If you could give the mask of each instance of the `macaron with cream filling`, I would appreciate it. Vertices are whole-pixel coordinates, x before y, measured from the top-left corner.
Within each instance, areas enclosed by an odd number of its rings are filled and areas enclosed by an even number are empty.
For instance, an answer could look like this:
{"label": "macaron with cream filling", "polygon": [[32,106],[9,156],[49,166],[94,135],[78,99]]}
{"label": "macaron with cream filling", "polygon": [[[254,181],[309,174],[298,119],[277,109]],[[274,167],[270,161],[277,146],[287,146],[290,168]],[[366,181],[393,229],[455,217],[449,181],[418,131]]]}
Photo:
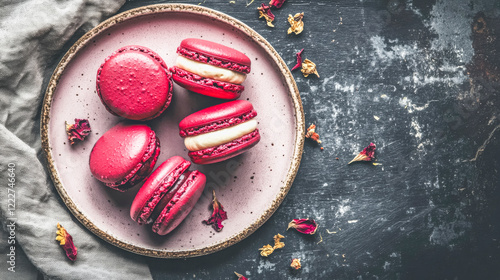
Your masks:
{"label": "macaron with cream filling", "polygon": [[181,86],[189,90],[200,94],[222,99],[235,99],[239,97],[244,89],[243,83],[251,69],[251,61],[246,55],[239,51],[220,44],[205,40],[193,38],[189,38],[182,41],[177,50],[178,57],[175,66],[170,68],[175,82]]}
{"label": "macaron with cream filling", "polygon": [[209,164],[219,162],[236,156],[248,150],[257,144],[260,140],[260,135],[258,130],[256,117],[257,113],[250,102],[243,100],[236,100],[213,106],[194,113],[183,119],[179,124],[180,136],[184,138],[184,144],[189,151],[188,154],[193,162],[199,164]]}

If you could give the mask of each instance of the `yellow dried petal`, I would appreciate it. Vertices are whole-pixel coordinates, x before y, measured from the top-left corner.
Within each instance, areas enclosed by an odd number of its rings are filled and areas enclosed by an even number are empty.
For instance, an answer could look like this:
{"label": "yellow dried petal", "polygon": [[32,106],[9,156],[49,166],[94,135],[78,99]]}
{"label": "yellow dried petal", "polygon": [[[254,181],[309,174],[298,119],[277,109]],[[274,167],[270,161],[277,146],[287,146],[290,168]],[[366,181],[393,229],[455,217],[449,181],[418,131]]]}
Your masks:
{"label": "yellow dried petal", "polygon": [[285,245],[282,241],[281,243],[281,239],[285,237],[280,234],[278,234],[273,237],[274,239],[274,244],[275,242],[274,249],[279,249],[284,247]]}
{"label": "yellow dried petal", "polygon": [[301,266],[300,259],[296,258],[294,259],[293,259],[290,266],[295,269],[297,270],[301,268]]}
{"label": "yellow dried petal", "polygon": [[266,14],[262,11],[259,10],[259,14],[260,14],[259,18],[260,18],[264,17],[266,21],[268,26],[273,27],[275,26],[272,23],[273,19]]}
{"label": "yellow dried petal", "polygon": [[313,74],[317,75],[318,79],[320,77],[318,71],[317,73],[316,64],[309,60],[310,59],[305,59],[302,64],[302,67],[301,72],[303,73],[304,77],[308,77],[308,75]]}
{"label": "yellow dried petal", "polygon": [[57,236],[56,237],[56,241],[60,241],[60,245],[65,245],[66,241],[66,237],[67,233],[65,229],[58,223],[57,226],[58,230],[56,232]]}
{"label": "yellow dried petal", "polygon": [[312,124],[307,129],[305,137],[308,138],[309,138],[315,141],[319,144],[323,143],[322,142],[319,138],[320,137],[318,133],[315,132],[316,125]]}
{"label": "yellow dried petal", "polygon": [[269,255],[273,253],[274,249],[271,245],[267,244],[269,245],[266,245],[259,249],[261,251],[260,254],[260,255],[264,257],[268,257]]}
{"label": "yellow dried petal", "polygon": [[288,21],[291,26],[288,30],[287,32],[288,34],[295,33],[296,35],[300,34],[303,30],[304,26],[303,17],[304,17],[304,13],[302,12],[303,13],[298,13],[293,16],[290,14],[288,17]]}

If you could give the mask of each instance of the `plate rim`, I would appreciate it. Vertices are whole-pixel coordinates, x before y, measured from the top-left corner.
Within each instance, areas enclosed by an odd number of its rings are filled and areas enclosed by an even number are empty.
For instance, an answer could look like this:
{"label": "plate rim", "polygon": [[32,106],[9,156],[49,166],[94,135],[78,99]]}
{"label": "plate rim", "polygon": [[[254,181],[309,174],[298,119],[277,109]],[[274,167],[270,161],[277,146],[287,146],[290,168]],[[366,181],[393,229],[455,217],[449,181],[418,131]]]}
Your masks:
{"label": "plate rim", "polygon": [[[86,33],[73,44],[65,54],[56,67],[48,83],[43,100],[40,124],[42,147],[50,176],[58,193],[66,206],[79,222],[97,236],[111,244],[122,249],[141,255],[159,258],[186,258],[211,254],[231,246],[243,240],[249,236],[265,223],[279,207],[290,189],[298,171],[303,151],[305,130],[305,118],[299,91],[291,72],[281,57],[266,39],[244,23],[224,13],[206,7],[187,4],[156,4],[130,9],[107,19]],[[67,193],[60,180],[50,148],[49,133],[50,111],[55,91],[60,78],[73,57],[94,38],[119,23],[139,17],[155,14],[167,13],[170,12],[185,12],[208,17],[232,26],[249,37],[268,53],[280,70],[286,82],[289,96],[292,100],[294,109],[296,136],[292,158],[284,184],[270,206],[255,222],[236,234],[216,244],[194,250],[168,251],[157,249],[145,248],[125,242],[102,230],[88,219],[77,207]]]}

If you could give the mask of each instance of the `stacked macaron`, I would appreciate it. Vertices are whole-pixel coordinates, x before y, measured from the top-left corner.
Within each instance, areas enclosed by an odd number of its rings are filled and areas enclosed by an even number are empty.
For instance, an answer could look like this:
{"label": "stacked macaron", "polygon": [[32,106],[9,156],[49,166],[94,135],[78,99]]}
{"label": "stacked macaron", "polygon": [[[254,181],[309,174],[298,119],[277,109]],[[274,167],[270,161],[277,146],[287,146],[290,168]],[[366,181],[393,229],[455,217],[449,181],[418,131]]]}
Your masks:
{"label": "stacked macaron", "polygon": [[236,50],[220,44],[200,39],[190,38],[182,41],[177,50],[178,57],[175,66],[170,68],[175,82],[181,86],[191,91],[208,96],[224,99],[235,99],[239,97],[244,88],[242,84],[246,78],[246,74],[250,73],[251,67],[251,61],[246,55]]}
{"label": "stacked macaron", "polygon": [[91,172],[95,178],[104,183],[109,187],[123,192],[140,182],[152,172],[160,153],[160,144],[155,132],[149,126],[142,124],[133,124],[119,123],[101,136],[95,144],[91,152],[89,163]]}
{"label": "stacked macaron", "polygon": [[172,90],[173,88],[171,75],[165,63],[157,53],[145,47],[139,46],[127,46],[121,48],[108,57],[100,67],[97,74],[97,92],[106,109],[111,113],[128,119],[137,120],[149,120],[157,117],[169,106],[172,96]]}
{"label": "stacked macaron", "polygon": [[236,156],[246,151],[257,144],[260,140],[260,136],[255,117],[257,113],[250,102],[242,100],[237,100],[224,103],[207,108],[192,114],[183,119],[179,124],[179,135],[184,138],[184,144],[189,151],[188,155],[194,163],[201,164],[207,164],[219,162]]}
{"label": "stacked macaron", "polygon": [[156,169],[146,181],[137,194],[131,206],[130,215],[133,220],[140,224],[148,224],[152,223],[152,231],[160,235],[165,235],[177,227],[184,219],[194,207],[201,195],[205,185],[206,179],[205,175],[196,170],[192,171],[187,171],[191,163],[178,156],[174,156],[166,161]]}

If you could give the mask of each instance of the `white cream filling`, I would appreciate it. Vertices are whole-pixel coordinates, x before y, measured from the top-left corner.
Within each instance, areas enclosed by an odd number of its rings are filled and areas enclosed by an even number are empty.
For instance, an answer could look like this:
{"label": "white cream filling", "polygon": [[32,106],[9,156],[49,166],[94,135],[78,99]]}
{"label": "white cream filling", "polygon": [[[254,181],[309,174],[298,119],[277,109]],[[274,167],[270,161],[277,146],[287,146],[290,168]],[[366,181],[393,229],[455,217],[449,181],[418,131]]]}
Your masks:
{"label": "white cream filling", "polygon": [[186,137],[184,141],[186,148],[190,151],[197,151],[216,146],[232,141],[252,132],[257,128],[257,120],[252,119],[234,126],[206,133],[188,137]]}
{"label": "white cream filling", "polygon": [[244,82],[246,78],[245,74],[237,72],[227,69],[196,61],[186,58],[182,56],[178,56],[176,62],[176,66],[182,69],[206,78],[210,78],[216,80],[236,84],[240,84]]}

